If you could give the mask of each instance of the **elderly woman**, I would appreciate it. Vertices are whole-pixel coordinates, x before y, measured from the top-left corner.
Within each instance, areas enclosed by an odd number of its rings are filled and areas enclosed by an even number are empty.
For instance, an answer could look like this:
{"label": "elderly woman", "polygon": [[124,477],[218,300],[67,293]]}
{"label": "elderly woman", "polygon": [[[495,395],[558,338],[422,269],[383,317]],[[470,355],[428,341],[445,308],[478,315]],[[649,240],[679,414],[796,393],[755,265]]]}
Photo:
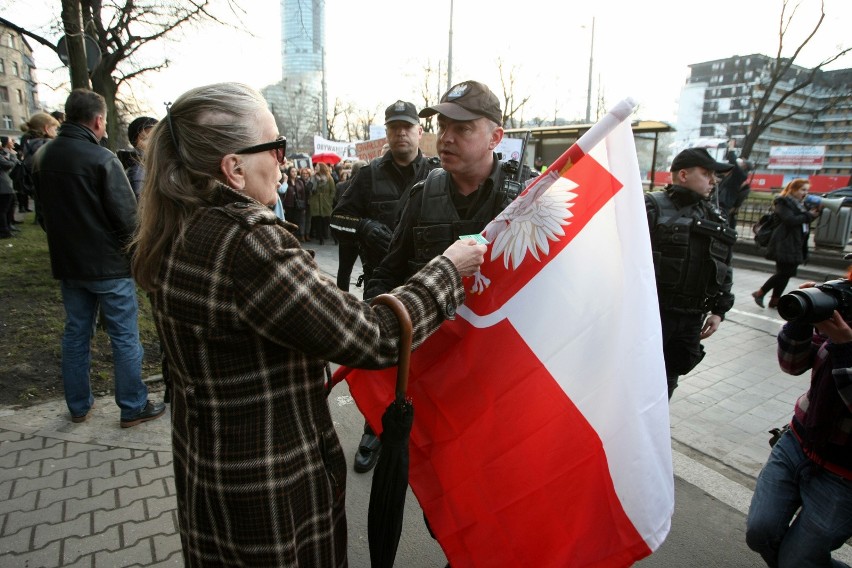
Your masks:
{"label": "elderly woman", "polygon": [[[153,132],[146,159],[146,173],[133,264],[135,279],[151,296],[155,321],[169,362],[174,389],[172,407],[174,464],[180,529],[185,565],[308,566],[347,566],[345,504],[346,466],[326,401],[324,370],[329,360],[350,366],[376,368],[396,362],[399,327],[393,312],[381,306],[373,310],[322,275],[310,251],[303,250],[289,223],[277,219],[268,206],[275,201],[286,145],[262,96],[246,85],[227,83],[196,88],[179,97]],[[460,240],[393,292],[413,317],[413,345],[420,345],[465,298],[461,277],[473,274],[481,263],[486,247]]]}

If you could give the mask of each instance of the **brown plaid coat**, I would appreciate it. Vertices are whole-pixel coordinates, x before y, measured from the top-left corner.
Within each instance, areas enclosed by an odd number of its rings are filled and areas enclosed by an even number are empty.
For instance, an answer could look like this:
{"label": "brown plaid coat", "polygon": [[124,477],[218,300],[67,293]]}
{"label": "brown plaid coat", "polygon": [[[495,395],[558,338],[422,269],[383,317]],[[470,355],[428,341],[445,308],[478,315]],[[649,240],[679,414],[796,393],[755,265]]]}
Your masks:
{"label": "brown plaid coat", "polygon": [[[182,238],[176,239],[161,271],[161,287],[152,296],[154,315],[174,383],[172,406],[174,463],[180,531],[186,567],[220,565],[334,567],[347,565],[345,504],[346,464],[327,406],[324,385],[326,360],[366,369],[388,366],[396,362],[399,329],[394,315],[383,306],[373,310],[322,275],[312,257],[266,207],[224,188],[220,205],[201,208],[192,217]],[[419,345],[463,301],[464,293],[458,273],[446,258],[439,257],[395,294],[403,301],[414,321],[414,346]]]}

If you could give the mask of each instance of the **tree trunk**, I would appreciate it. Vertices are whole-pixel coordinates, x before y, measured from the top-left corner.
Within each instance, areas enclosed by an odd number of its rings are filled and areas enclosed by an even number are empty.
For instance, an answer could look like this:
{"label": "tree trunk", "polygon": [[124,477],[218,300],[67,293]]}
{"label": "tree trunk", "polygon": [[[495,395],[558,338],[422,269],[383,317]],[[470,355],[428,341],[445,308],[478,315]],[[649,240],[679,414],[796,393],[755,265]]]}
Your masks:
{"label": "tree trunk", "polygon": [[125,146],[126,138],[126,133],[122,133],[122,127],[117,109],[116,100],[116,95],[118,87],[110,72],[109,66],[105,64],[107,58],[105,57],[92,73],[92,80],[93,90],[103,96],[105,100],[107,109],[107,147],[114,151]]}
{"label": "tree trunk", "polygon": [[82,18],[79,0],[62,0],[62,18],[68,56],[68,64],[72,88],[82,88],[89,89],[90,85],[82,26]]}

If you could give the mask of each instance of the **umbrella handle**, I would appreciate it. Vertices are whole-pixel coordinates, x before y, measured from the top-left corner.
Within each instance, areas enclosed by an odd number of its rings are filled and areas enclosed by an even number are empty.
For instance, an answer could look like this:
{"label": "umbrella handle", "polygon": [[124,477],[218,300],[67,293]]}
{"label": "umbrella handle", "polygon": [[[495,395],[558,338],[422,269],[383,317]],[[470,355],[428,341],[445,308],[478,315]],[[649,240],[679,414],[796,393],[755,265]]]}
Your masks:
{"label": "umbrella handle", "polygon": [[407,310],[401,301],[395,296],[388,294],[381,294],[373,299],[371,306],[379,305],[380,304],[389,307],[396,316],[399,322],[400,328],[400,336],[396,390],[396,396],[397,400],[404,400],[406,396],[408,381],[412,339],[412,321]]}

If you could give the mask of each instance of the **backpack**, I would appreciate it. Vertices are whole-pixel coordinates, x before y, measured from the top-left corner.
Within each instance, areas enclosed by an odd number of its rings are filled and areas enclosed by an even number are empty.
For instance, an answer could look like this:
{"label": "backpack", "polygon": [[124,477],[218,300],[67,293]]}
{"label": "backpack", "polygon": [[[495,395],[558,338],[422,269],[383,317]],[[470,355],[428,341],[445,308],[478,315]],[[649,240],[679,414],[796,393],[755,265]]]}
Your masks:
{"label": "backpack", "polygon": [[775,228],[780,224],[780,220],[777,214],[773,212],[764,214],[753,226],[754,240],[757,245],[764,247],[768,246],[770,239]]}

